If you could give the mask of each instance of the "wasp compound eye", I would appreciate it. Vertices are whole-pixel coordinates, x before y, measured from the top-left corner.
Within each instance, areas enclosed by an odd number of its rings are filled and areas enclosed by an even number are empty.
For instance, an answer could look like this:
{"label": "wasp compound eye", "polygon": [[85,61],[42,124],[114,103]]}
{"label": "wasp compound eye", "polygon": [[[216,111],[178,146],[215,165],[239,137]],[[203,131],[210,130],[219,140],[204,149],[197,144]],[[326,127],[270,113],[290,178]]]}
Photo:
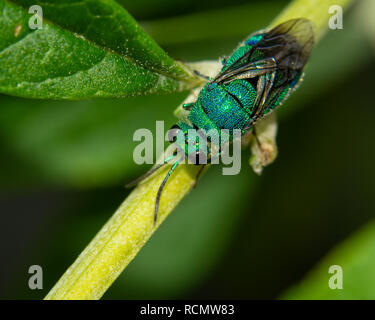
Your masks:
{"label": "wasp compound eye", "polygon": [[179,131],[181,130],[179,126],[177,125],[173,125],[175,126],[172,126],[170,130],[168,132],[168,141],[172,143],[176,142]]}

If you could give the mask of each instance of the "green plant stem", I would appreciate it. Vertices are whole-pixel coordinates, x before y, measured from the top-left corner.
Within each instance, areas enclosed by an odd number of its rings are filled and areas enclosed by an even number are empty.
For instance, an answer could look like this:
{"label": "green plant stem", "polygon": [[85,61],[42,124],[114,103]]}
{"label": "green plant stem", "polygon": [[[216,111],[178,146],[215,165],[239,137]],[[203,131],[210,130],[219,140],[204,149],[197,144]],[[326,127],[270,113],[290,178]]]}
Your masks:
{"label": "green plant stem", "polygon": [[333,16],[329,12],[329,8],[332,6],[339,6],[344,9],[348,7],[353,0],[293,0],[274,20],[270,26],[272,27],[277,25],[283,22],[291,19],[304,17],[308,19],[314,23],[314,30],[315,40],[317,43],[328,30],[328,21]]}
{"label": "green plant stem", "polygon": [[66,272],[45,299],[99,299],[122,271],[130,262],[166,217],[193,186],[198,167],[184,165],[177,169],[168,182],[161,198],[157,226],[153,226],[153,217],[156,193],[166,173],[166,169],[161,169],[146,181],[138,186],[127,198],[78,258],[75,262]]}
{"label": "green plant stem", "polygon": [[[161,200],[157,225],[153,226],[153,216],[156,193],[166,173],[167,168],[158,171],[133,191],[104,226],[52,289],[45,299],[99,299],[131,261],[161,223],[191,189],[194,185],[198,167],[185,165],[179,167],[171,177],[163,193]],[[316,40],[320,39],[328,27],[329,14],[327,9],[332,5],[339,5],[343,7],[349,6],[350,0],[295,0],[273,21],[272,26],[293,18],[305,17],[313,21],[315,25]]]}

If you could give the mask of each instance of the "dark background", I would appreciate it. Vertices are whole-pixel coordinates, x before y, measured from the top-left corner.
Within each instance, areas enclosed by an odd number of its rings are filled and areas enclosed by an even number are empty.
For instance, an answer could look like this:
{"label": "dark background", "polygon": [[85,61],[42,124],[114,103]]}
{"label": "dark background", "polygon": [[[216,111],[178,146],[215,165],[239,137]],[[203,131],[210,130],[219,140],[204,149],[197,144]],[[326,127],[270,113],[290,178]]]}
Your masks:
{"label": "dark background", "polygon": [[[374,90],[375,52],[361,15],[364,9],[356,4],[344,17],[344,29],[330,32],[316,47],[307,68],[304,84],[279,111],[278,159],[258,178],[248,166],[249,151],[244,152],[241,173],[237,176],[222,176],[220,166],[213,166],[201,180],[197,188],[185,198],[105,295],[105,299],[152,298],[277,298],[288,288],[299,281],[333,248],[373,219],[375,209]],[[141,127],[154,128],[156,120],[166,120],[166,128],[175,122],[172,112],[188,93],[180,93],[167,96],[150,96],[125,99],[72,102],[37,101],[0,95],[0,203],[1,221],[0,244],[0,299],[40,299],[44,296],[107,220],[129,192],[121,186],[147,169],[132,163],[133,131]],[[123,1],[124,5],[166,51],[174,58],[186,61],[214,59],[229,52],[248,34],[267,25],[288,1],[218,1],[213,2],[159,0]],[[29,265],[42,265],[44,273],[44,289],[32,291],[27,286]],[[357,295],[362,296],[360,284]]]}

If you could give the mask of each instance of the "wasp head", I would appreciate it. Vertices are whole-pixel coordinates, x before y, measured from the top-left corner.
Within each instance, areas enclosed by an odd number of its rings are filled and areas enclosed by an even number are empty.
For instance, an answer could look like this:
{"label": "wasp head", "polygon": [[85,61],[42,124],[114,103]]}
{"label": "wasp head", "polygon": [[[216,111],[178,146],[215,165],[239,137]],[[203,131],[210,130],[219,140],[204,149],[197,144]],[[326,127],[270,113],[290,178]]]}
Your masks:
{"label": "wasp head", "polygon": [[196,165],[207,164],[209,156],[209,150],[206,136],[204,135],[202,131],[184,122],[180,122],[173,126],[168,132],[168,140],[176,146],[176,155],[184,159],[187,158],[188,162]]}

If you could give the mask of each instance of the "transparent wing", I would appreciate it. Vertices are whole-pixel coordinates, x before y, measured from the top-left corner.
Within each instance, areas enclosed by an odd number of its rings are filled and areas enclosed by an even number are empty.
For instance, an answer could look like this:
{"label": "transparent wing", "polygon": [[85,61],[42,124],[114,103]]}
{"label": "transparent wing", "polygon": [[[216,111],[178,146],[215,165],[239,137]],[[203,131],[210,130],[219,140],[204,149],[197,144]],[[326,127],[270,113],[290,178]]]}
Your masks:
{"label": "transparent wing", "polygon": [[[261,40],[257,43],[245,54],[241,57],[227,69],[216,77],[215,82],[219,82],[237,79],[250,79],[269,72],[280,71],[278,78],[274,85],[280,85],[293,79],[297,74],[301,72],[309,57],[314,44],[314,37],[312,23],[308,20],[303,18],[290,20],[277,26],[264,34]],[[273,60],[273,64],[269,63]]]}
{"label": "transparent wing", "polygon": [[284,70],[288,70],[289,74],[288,79],[294,78],[295,74],[301,72],[307,61],[308,60],[314,45],[314,36],[312,24],[308,19],[295,19],[294,20],[290,20],[277,26],[265,34],[261,41],[256,45],[255,50],[262,53],[264,57],[272,57],[277,61],[278,69]]}

